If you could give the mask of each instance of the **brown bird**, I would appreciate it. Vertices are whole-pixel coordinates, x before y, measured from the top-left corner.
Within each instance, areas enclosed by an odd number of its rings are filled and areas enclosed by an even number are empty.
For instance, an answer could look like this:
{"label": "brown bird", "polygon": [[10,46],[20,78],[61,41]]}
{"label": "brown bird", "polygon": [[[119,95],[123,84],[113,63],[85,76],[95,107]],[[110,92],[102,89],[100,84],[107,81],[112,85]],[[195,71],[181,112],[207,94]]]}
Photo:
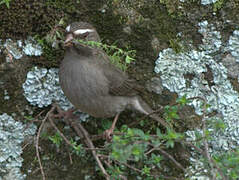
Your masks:
{"label": "brown bird", "polygon": [[66,37],[65,42],[66,50],[64,58],[61,63],[59,72],[60,84],[64,93],[69,100],[75,107],[88,114],[95,117],[115,117],[112,127],[106,131],[106,136],[109,137],[112,133],[119,114],[126,109],[136,110],[146,115],[148,115],[159,122],[166,128],[170,126],[166,122],[155,114],[151,114],[153,111],[142,99],[139,95],[139,86],[133,79],[129,79],[127,74],[126,74],[111,63],[109,57],[102,49],[90,47],[74,41],[72,40],[79,38],[88,41],[100,41],[100,38],[95,28],[87,22],[75,22],[66,27]]}

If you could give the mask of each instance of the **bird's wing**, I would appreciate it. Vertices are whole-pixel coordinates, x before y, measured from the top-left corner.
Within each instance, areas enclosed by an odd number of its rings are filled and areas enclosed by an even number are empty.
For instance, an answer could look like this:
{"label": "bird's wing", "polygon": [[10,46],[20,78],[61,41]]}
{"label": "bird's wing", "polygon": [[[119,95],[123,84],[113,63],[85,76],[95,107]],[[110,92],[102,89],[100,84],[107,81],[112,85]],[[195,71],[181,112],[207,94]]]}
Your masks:
{"label": "bird's wing", "polygon": [[136,81],[132,79],[129,79],[127,75],[122,71],[110,62],[109,58],[104,52],[100,52],[100,56],[103,58],[99,58],[98,61],[101,61],[100,64],[103,68],[103,72],[108,81],[109,93],[116,96],[133,96],[139,93],[140,89],[142,89],[143,88],[139,85],[138,85]]}

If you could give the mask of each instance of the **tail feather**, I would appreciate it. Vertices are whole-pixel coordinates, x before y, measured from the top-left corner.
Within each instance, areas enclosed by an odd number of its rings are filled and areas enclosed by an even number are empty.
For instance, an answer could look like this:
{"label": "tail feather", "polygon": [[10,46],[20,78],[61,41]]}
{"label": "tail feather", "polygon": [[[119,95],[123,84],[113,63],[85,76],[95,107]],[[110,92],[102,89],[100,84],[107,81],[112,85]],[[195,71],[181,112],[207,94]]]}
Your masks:
{"label": "tail feather", "polygon": [[170,127],[170,125],[164,120],[158,116],[154,113],[152,112],[154,112],[146,102],[142,100],[139,96],[137,96],[133,98],[131,103],[130,103],[133,109],[134,109],[146,115],[149,115],[150,117],[158,122],[166,128],[166,129]]}

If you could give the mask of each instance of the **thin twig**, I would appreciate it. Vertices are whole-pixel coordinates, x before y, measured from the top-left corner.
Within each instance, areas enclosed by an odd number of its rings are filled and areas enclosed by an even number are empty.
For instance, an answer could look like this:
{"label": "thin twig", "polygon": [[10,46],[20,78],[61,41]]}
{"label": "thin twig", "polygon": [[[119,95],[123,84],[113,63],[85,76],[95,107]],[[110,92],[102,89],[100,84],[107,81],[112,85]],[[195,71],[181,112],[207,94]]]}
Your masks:
{"label": "thin twig", "polygon": [[39,140],[42,128],[43,128],[44,124],[46,121],[49,115],[54,111],[55,107],[52,107],[51,109],[46,115],[42,121],[42,122],[38,130],[37,136],[36,139],[36,143],[35,147],[36,149],[36,153],[38,160],[42,176],[42,179],[45,180],[45,175],[41,161],[40,157],[39,148],[38,150],[39,146]]}
{"label": "thin twig", "polygon": [[[117,164],[119,165],[123,165],[122,164],[130,169],[131,169],[141,174],[144,174],[142,170],[141,172],[141,170],[134,167],[126,163],[123,163],[115,159],[110,159],[113,161]],[[169,177],[161,175],[157,175],[151,174],[151,176],[155,177],[153,178],[157,178],[161,177],[159,178],[174,180],[172,179],[177,180],[182,180],[174,177]],[[98,154],[98,156],[106,159],[109,159],[109,156],[101,154]],[[108,166],[111,166],[108,162],[104,161]]]}
{"label": "thin twig", "polygon": [[160,148],[157,148],[157,150],[161,152],[164,156],[168,157],[170,160],[174,162],[174,164],[184,172],[186,171],[184,167],[178,162],[172,157],[174,156],[172,156],[165,151]]}
{"label": "thin twig", "polygon": [[69,158],[70,160],[70,164],[73,164],[71,153],[68,151]]}
{"label": "thin twig", "polygon": [[[35,122],[39,122],[42,120],[38,120],[39,116],[42,115],[43,112],[44,114],[45,110],[42,111],[34,118],[29,121],[29,123],[27,123],[27,124],[23,130],[23,133],[27,128],[28,130],[28,126],[29,127],[31,123]],[[19,109],[18,105],[17,108]],[[19,111],[20,113],[20,110]]]}
{"label": "thin twig", "polygon": [[24,151],[24,149],[31,143],[27,143],[22,147],[22,151]]}
{"label": "thin twig", "polygon": [[156,150],[157,150],[157,147],[154,147],[145,153],[143,154],[147,155]]}
{"label": "thin twig", "polygon": [[209,164],[212,170],[214,166],[215,167],[220,175],[222,179],[223,180],[227,180],[228,178],[224,176],[222,171],[220,167],[217,164],[211,157],[209,153],[209,146],[206,137],[206,133],[205,133],[207,128],[206,123],[206,110],[207,102],[205,98],[197,96],[198,97],[189,98],[189,100],[198,99],[202,100],[204,104],[203,105],[203,110],[202,123],[203,133],[203,137],[204,151],[192,144],[187,142],[185,143],[184,141],[183,143],[192,147],[199,152],[205,157],[208,159]]}
{"label": "thin twig", "polygon": [[[114,162],[120,165],[122,164],[131,169],[137,172],[142,174],[144,172],[142,171],[141,170],[134,167],[126,163],[121,162],[115,159],[112,159]],[[100,154],[97,156],[102,157],[107,159],[110,158],[106,155]]]}
{"label": "thin twig", "polygon": [[144,119],[151,116],[152,115],[157,113],[163,110],[161,109],[164,107],[160,107],[160,108],[148,114],[143,116],[139,119],[135,121],[134,121],[127,126],[130,127],[131,127],[138,124]]}
{"label": "thin twig", "polygon": [[67,144],[73,148],[74,148],[74,146],[64,135],[57,127],[53,121],[51,116],[50,115],[49,120],[52,126],[59,134],[64,140]]}
{"label": "thin twig", "polygon": [[[77,124],[73,122],[69,119],[69,120],[77,134],[77,135],[81,137],[83,135],[85,138],[85,142],[89,148],[94,149],[95,149],[94,145],[89,137],[89,134],[88,133],[83,126],[79,123],[77,123]],[[92,150],[92,153],[94,157],[95,158],[97,163],[101,170],[107,180],[110,180],[110,176],[109,175],[106,171],[98,156],[98,155],[95,150]]]}
{"label": "thin twig", "polygon": [[39,168],[35,169],[32,173],[32,175],[36,174],[40,169],[41,168]]}
{"label": "thin twig", "polygon": [[[112,165],[106,160],[102,161],[110,168],[112,168]],[[127,177],[123,175],[121,175],[120,173],[119,178],[123,180],[127,180]],[[98,155],[99,157],[99,154]]]}
{"label": "thin twig", "polygon": [[206,99],[202,98],[199,98],[204,101],[203,110],[203,117],[202,121],[203,125],[203,133],[204,139],[203,139],[205,151],[206,156],[209,162],[209,164],[212,170],[214,166],[215,167],[221,176],[222,178],[222,180],[227,180],[227,178],[223,175],[222,171],[218,166],[216,163],[211,157],[209,153],[209,149],[208,142],[206,138],[206,128],[207,130],[206,121],[206,117],[205,119],[206,113],[206,109],[207,103]]}
{"label": "thin twig", "polygon": [[176,166],[180,168],[181,170],[185,172],[186,171],[184,167],[178,162],[172,157],[174,156],[172,156],[165,151],[158,147],[156,147],[155,148],[153,144],[149,144],[152,146],[153,146],[153,147],[152,149],[145,153],[145,155],[147,155],[156,150],[160,151],[163,155],[167,157],[172,161],[174,162]]}

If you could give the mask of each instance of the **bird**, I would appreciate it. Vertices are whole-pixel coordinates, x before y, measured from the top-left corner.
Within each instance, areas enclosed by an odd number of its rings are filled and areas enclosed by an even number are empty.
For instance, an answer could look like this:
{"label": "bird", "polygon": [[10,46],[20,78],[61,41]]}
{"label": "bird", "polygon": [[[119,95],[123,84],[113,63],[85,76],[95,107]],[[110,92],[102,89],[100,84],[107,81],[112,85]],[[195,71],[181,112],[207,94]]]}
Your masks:
{"label": "bird", "polygon": [[100,37],[95,28],[89,22],[74,22],[66,27],[66,37],[64,42],[65,50],[65,54],[59,69],[59,77],[60,85],[65,95],[72,104],[79,110],[97,118],[104,118],[115,117],[110,129],[106,130],[106,138],[110,138],[112,136],[115,125],[120,113],[126,109],[135,110],[143,114],[148,115],[160,123],[166,128],[168,128],[169,124],[161,118],[155,114],[148,104],[140,97],[140,85],[137,84],[136,80],[130,78],[127,74],[111,63],[108,54],[99,47],[91,47],[77,41],[75,40],[80,39],[86,41],[93,41],[100,42]]}

